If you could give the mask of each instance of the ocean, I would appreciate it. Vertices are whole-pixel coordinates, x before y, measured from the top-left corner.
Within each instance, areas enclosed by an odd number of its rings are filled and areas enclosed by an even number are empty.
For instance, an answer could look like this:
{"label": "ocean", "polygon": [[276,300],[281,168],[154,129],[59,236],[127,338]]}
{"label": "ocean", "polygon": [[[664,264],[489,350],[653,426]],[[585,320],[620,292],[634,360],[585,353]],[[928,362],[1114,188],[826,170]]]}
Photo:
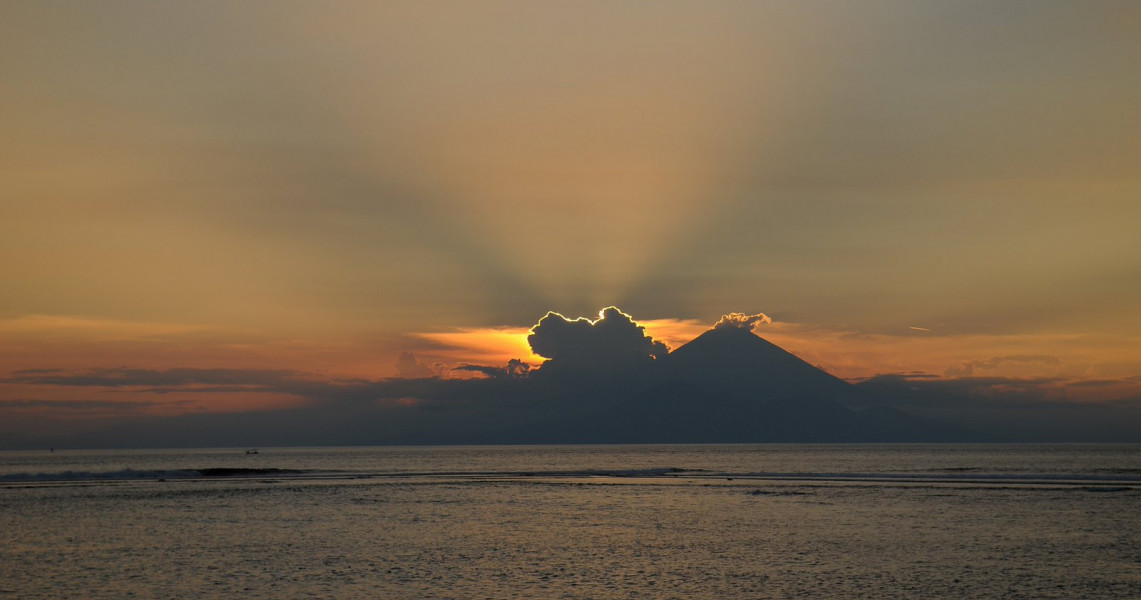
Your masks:
{"label": "ocean", "polygon": [[0,452],[0,598],[382,598],[386,599],[635,598],[733,599],[738,598],[1141,598],[1141,445],[681,445],[665,446],[396,447]]}

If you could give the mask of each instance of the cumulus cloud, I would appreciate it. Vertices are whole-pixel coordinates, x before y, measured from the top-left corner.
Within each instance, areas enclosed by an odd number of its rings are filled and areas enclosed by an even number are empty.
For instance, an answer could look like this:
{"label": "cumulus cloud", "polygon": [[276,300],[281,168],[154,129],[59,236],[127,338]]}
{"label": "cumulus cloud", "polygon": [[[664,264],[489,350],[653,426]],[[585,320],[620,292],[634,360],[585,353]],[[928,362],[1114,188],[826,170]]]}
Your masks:
{"label": "cumulus cloud", "polygon": [[506,370],[508,376],[519,377],[525,376],[530,373],[531,365],[519,359],[511,359],[508,363]]}
{"label": "cumulus cloud", "polygon": [[714,329],[735,328],[750,330],[761,324],[772,324],[772,319],[763,313],[759,313],[750,315],[743,313],[734,312],[722,316],[720,320],[714,325]]}
{"label": "cumulus cloud", "polygon": [[949,368],[945,373],[948,377],[968,377],[973,375],[976,370],[994,370],[1004,366],[1013,365],[1023,365],[1038,364],[1050,366],[1057,366],[1061,364],[1061,360],[1057,356],[1047,355],[1011,355],[988,358],[984,360],[969,361]]}
{"label": "cumulus cloud", "polygon": [[549,364],[579,367],[599,367],[624,365],[663,357],[670,351],[666,344],[647,335],[644,327],[638,324],[627,314],[612,306],[602,310],[598,319],[592,321],[585,318],[570,319],[558,313],[549,312],[532,328],[528,340],[533,353],[549,359]]}
{"label": "cumulus cloud", "polygon": [[429,367],[419,362],[413,352],[406,351],[401,353],[395,366],[400,377],[409,378],[422,378],[435,376],[435,372]]}

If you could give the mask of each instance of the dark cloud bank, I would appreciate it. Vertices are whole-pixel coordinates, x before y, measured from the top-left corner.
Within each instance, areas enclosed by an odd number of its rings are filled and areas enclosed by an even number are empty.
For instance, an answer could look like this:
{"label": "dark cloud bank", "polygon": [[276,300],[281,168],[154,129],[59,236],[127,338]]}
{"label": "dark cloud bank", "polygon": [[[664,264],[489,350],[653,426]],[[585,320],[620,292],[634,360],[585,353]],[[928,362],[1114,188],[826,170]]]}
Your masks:
{"label": "dark cloud bank", "polygon": [[407,352],[397,364],[404,377],[385,380],[317,380],[292,371],[220,369],[103,369],[77,373],[52,370],[21,371],[8,378],[8,382],[135,391],[268,392],[293,395],[309,400],[305,408],[257,412],[115,419],[104,425],[52,429],[43,423],[14,423],[5,428],[6,447],[89,447],[544,443],[917,442],[1020,441],[1141,441],[1141,400],[1094,405],[1047,400],[1039,395],[1042,381],[973,378],[947,379],[889,374],[852,385],[821,371],[756,335],[753,330],[770,321],[765,315],[727,314],[710,331],[672,352],[624,313],[611,306],[594,321],[548,313],[532,328],[529,341],[535,353],[549,360],[536,368],[515,359],[505,366],[464,365],[458,370],[484,376],[474,379],[444,379]]}

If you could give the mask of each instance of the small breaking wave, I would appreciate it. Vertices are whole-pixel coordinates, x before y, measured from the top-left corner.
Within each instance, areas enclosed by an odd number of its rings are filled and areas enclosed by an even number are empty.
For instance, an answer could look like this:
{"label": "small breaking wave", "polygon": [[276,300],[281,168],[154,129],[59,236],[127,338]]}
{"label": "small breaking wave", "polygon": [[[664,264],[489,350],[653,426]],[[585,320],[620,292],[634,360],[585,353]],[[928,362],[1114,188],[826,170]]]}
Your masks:
{"label": "small breaking wave", "polygon": [[538,471],[521,473],[525,476],[563,477],[616,477],[641,478],[686,475],[694,475],[710,472],[704,469],[691,469],[670,467],[668,468],[631,469],[600,469],[566,470]]}
{"label": "small breaking wave", "polygon": [[7,483],[73,482],[94,481],[166,480],[171,479],[226,478],[299,475],[307,472],[302,470],[271,468],[241,468],[215,467],[213,468],[162,470],[133,469],[129,468],[111,471],[74,471],[27,473],[19,473],[0,475],[0,484]]}
{"label": "small breaking wave", "polygon": [[102,471],[73,471],[0,474],[0,485],[25,484],[55,484],[91,482],[244,479],[262,478],[323,480],[342,479],[385,481],[414,480],[426,481],[463,480],[475,481],[498,480],[533,481],[546,480],[601,479],[623,479],[653,483],[669,480],[709,481],[714,480],[736,481],[742,483],[761,481],[790,481],[819,483],[898,484],[1037,485],[1083,486],[1103,491],[1110,486],[1133,490],[1141,486],[1141,475],[1132,472],[1064,473],[1003,473],[968,470],[952,470],[939,473],[901,472],[735,472],[673,467],[630,469],[589,469],[514,471],[398,471],[394,472],[317,470],[277,468],[208,467],[179,469],[125,469]]}

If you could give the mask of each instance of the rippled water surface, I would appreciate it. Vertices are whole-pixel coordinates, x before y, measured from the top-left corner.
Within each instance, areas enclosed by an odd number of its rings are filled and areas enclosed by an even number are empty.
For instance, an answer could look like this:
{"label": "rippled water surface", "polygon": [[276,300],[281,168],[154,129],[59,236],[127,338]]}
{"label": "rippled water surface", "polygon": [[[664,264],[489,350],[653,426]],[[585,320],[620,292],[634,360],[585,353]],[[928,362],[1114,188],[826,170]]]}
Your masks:
{"label": "rippled water surface", "polygon": [[45,598],[1141,598],[1141,446],[782,446],[685,446],[276,449],[121,452],[0,453],[0,597]]}

